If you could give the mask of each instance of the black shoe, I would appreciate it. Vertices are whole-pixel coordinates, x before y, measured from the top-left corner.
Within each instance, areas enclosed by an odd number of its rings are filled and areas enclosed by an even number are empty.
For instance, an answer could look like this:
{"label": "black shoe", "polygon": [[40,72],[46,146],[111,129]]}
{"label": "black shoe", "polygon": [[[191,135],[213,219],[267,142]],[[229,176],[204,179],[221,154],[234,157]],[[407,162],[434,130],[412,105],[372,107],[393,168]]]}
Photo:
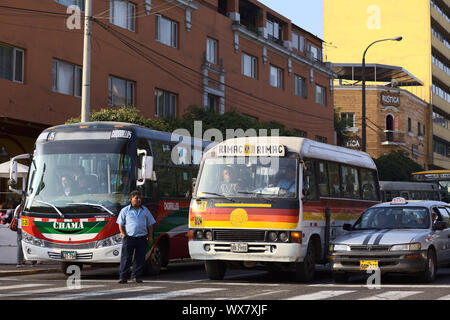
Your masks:
{"label": "black shoe", "polygon": [[127,280],[125,279],[120,279],[118,283],[121,284],[126,284],[127,282]]}
{"label": "black shoe", "polygon": [[143,280],[139,278],[136,278],[135,281],[137,283],[143,283]]}

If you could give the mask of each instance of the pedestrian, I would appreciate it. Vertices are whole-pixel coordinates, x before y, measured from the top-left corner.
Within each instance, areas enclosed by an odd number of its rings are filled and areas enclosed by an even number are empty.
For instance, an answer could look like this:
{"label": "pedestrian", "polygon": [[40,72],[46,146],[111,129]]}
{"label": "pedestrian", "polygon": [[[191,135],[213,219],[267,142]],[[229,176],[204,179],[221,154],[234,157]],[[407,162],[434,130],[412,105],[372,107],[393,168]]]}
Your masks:
{"label": "pedestrian", "polygon": [[156,222],[149,210],[144,206],[142,206],[142,197],[139,191],[135,190],[130,193],[130,204],[122,209],[119,214],[117,221],[122,238],[122,246],[120,266],[120,284],[127,283],[134,252],[134,261],[131,278],[135,278],[136,283],[142,283],[142,276],[144,271],[147,243],[151,244],[153,240],[152,237],[153,229],[152,225]]}
{"label": "pedestrian", "polygon": [[21,200],[19,204],[15,209],[14,213],[14,217],[18,220],[17,229],[17,263],[16,267],[19,268],[23,268],[25,264],[24,256],[22,246],[22,237],[21,220],[21,216],[23,208],[24,202],[24,197],[22,194]]}

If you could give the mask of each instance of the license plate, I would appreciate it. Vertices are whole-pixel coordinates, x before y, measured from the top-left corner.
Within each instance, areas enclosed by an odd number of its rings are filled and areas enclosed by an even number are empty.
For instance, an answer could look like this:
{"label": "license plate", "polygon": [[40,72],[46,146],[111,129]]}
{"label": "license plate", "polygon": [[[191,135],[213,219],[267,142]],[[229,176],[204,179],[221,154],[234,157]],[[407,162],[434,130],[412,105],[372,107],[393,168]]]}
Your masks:
{"label": "license plate", "polygon": [[62,251],[62,257],[67,260],[75,260],[76,258],[76,252],[74,251]]}
{"label": "license plate", "polygon": [[231,252],[248,252],[248,244],[246,243],[231,243]]}
{"label": "license plate", "polygon": [[376,270],[379,268],[378,263],[378,261],[374,260],[360,260],[360,270]]}

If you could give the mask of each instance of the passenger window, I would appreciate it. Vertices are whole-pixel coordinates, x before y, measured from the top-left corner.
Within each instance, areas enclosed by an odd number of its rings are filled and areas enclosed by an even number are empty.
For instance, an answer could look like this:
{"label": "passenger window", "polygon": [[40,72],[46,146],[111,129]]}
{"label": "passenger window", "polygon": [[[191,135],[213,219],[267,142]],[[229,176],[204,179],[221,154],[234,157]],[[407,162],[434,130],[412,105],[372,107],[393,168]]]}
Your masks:
{"label": "passenger window", "polygon": [[305,161],[304,178],[304,184],[303,188],[304,188],[307,194],[306,199],[311,200],[317,200],[316,181],[314,173],[314,165],[313,161],[309,161]]}
{"label": "passenger window", "polygon": [[173,146],[167,143],[160,142],[156,141],[153,141],[152,144],[153,154],[154,152],[155,163],[159,165],[172,165],[173,163],[171,158],[172,156],[172,148]]}
{"label": "passenger window", "polygon": [[328,176],[327,172],[326,163],[322,161],[319,161],[318,164],[319,190],[320,196],[329,196],[328,183]]}
{"label": "passenger window", "polygon": [[400,197],[402,197],[407,200],[409,199],[409,193],[407,192],[401,192]]}
{"label": "passenger window", "polygon": [[340,197],[341,195],[340,187],[339,170],[339,166],[337,163],[333,163],[329,162],[328,164],[329,178],[330,176],[329,183],[329,187],[331,191],[331,196],[334,197]]}
{"label": "passenger window", "polygon": [[450,219],[449,215],[447,211],[443,206],[442,208],[438,208],[438,210],[441,215],[441,219],[443,219],[440,221],[445,221],[447,223],[447,227]]}
{"label": "passenger window", "polygon": [[345,166],[341,166],[342,189],[344,197],[349,198],[359,199],[360,197],[359,190],[358,173],[357,169],[351,167]]}
{"label": "passenger window", "polygon": [[[375,182],[375,174],[373,171],[366,169],[362,169],[360,170],[361,174],[361,179],[362,191],[363,199],[366,200],[375,200],[375,201],[379,200],[379,194],[378,194]],[[391,201],[392,199],[392,195],[390,191],[386,191],[385,198],[386,196],[386,201]]]}

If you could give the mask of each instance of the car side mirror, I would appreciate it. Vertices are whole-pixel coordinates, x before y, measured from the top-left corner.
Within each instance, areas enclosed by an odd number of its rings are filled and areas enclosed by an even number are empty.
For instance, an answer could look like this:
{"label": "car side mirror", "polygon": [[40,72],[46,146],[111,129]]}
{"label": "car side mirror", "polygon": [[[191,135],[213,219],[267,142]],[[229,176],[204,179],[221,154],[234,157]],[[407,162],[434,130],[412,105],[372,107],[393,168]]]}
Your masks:
{"label": "car side mirror", "polygon": [[352,224],[349,224],[347,223],[343,225],[343,229],[347,231],[351,231],[352,229]]}
{"label": "car side mirror", "polygon": [[438,221],[433,224],[433,228],[431,229],[436,230],[445,230],[443,229],[447,228],[447,222],[443,221]]}

